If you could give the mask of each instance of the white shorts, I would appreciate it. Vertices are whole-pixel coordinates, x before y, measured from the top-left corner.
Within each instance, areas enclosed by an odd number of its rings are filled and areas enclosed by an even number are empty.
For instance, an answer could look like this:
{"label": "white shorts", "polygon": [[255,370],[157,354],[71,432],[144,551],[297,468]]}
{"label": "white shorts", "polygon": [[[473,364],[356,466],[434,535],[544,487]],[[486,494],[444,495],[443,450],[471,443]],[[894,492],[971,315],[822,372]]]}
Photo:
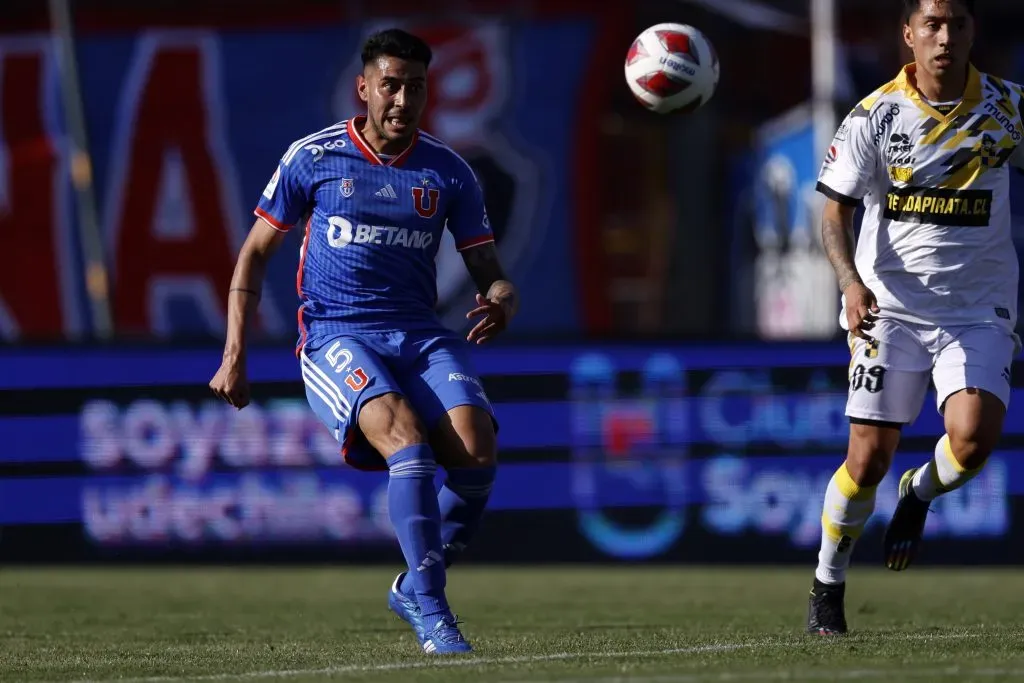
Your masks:
{"label": "white shorts", "polygon": [[874,345],[851,335],[850,383],[846,413],[850,418],[905,424],[912,423],[919,414],[929,387],[929,377],[934,383],[937,395],[937,409],[941,415],[947,397],[966,388],[976,388],[994,394],[1008,407],[1010,392],[1010,365],[1020,349],[1018,337],[995,325],[985,324],[941,328],[916,324],[889,318],[880,318],[870,333],[877,340]]}

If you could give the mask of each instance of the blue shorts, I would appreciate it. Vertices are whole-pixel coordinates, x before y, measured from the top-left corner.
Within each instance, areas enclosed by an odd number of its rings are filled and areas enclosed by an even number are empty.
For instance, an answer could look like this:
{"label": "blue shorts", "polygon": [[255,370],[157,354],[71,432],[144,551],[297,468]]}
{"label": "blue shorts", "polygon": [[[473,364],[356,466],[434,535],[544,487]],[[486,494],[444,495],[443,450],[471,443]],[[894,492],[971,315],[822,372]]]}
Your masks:
{"label": "blue shorts", "polygon": [[300,351],[299,359],[308,402],[318,417],[332,432],[341,445],[342,456],[347,464],[359,470],[387,470],[386,460],[367,442],[358,427],[358,417],[361,406],[371,399],[386,393],[397,393],[405,396],[427,429],[431,431],[451,408],[464,405],[479,406],[494,419],[493,410],[470,360],[468,343],[456,335],[433,332],[405,332],[361,333],[336,337],[315,348],[307,346]]}

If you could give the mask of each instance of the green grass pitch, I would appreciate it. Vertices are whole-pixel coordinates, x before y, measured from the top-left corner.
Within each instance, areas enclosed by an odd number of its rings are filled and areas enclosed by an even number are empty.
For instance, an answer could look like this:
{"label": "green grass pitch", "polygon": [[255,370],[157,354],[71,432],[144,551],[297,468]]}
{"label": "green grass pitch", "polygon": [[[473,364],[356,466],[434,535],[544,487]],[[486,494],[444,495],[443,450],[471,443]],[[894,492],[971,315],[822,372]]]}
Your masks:
{"label": "green grass pitch", "polygon": [[649,683],[696,683],[711,681],[1024,681],[1024,571],[914,569],[901,574],[855,566],[848,590],[848,617],[855,632],[844,638],[823,639],[802,634],[811,569],[667,567],[462,568],[450,572],[450,597],[477,652],[457,658],[429,658],[419,653],[410,630],[386,610],[385,598],[395,568],[248,568],[70,569],[24,568],[0,570],[0,681],[147,681],[153,683],[196,681],[326,681],[421,682],[633,681]]}

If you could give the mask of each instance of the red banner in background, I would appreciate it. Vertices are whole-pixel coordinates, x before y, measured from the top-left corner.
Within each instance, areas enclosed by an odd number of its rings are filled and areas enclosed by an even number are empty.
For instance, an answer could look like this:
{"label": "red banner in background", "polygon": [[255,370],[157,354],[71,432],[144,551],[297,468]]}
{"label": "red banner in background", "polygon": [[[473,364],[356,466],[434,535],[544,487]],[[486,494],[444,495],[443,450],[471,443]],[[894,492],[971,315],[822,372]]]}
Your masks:
{"label": "red banner in background", "polygon": [[[472,16],[503,17],[516,21],[546,20],[564,18],[598,18],[609,9],[590,0],[470,0],[427,6],[420,0],[391,0],[384,9],[377,0],[347,0],[343,2],[307,0],[248,0],[244,2],[229,0],[175,0],[171,2],[128,0],[87,0],[73,4],[76,33],[81,34],[139,29],[144,27],[161,28],[207,27],[235,29],[278,28],[360,22],[381,18],[405,18],[416,21],[443,21],[455,23]],[[5,33],[46,31],[50,29],[47,3],[39,0],[3,0],[4,14],[3,29]]]}
{"label": "red banner in background", "polygon": [[592,63],[581,91],[578,116],[574,118],[576,129],[574,194],[576,218],[575,233],[580,291],[586,330],[591,334],[605,335],[614,332],[609,292],[610,280],[606,252],[601,242],[602,234],[598,227],[601,223],[604,208],[601,201],[601,194],[609,189],[605,181],[610,168],[600,146],[602,118],[600,114],[607,110],[614,88],[626,88],[622,78],[622,65],[626,50],[633,40],[633,26],[627,3],[615,2],[605,4],[605,14],[598,26],[598,33],[592,55]]}
{"label": "red banner in background", "polygon": [[54,74],[54,58],[48,44],[41,40],[23,39],[0,44],[0,230],[5,242],[5,264],[0,270],[0,336],[11,338],[22,336],[54,337],[65,333],[74,334],[78,329],[74,300],[61,288],[70,266],[66,261],[72,249],[69,216],[69,199],[61,188],[67,172],[62,143],[59,137],[59,104],[45,84]]}
{"label": "red banner in background", "polygon": [[187,40],[169,43],[144,39],[145,47],[138,52],[120,113],[130,121],[115,131],[115,146],[126,150],[115,169],[107,209],[111,217],[109,255],[112,259],[113,309],[117,332],[135,334],[171,334],[171,322],[160,319],[161,303],[152,301],[180,293],[189,294],[215,328],[225,316],[223,301],[231,279],[233,258],[241,244],[231,243],[231,231],[213,227],[232,225],[239,220],[233,197],[226,196],[224,158],[222,121],[222,94],[207,79],[212,58],[201,41]]}

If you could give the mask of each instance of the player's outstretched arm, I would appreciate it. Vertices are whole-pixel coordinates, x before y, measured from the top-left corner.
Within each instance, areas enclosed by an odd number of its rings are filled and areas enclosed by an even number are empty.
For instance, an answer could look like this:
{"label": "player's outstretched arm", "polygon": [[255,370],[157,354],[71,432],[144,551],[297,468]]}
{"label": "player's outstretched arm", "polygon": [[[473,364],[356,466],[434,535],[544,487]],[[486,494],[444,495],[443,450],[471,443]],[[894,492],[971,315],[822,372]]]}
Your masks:
{"label": "player's outstretched arm", "polygon": [[866,331],[872,329],[879,310],[874,295],[864,284],[857,270],[854,257],[855,251],[853,230],[855,207],[840,203],[832,199],[827,199],[823,210],[822,227],[822,241],[825,252],[836,274],[840,289],[846,298],[846,312],[849,331],[856,336],[871,339]]}
{"label": "player's outstretched arm", "polygon": [[249,403],[249,391],[246,370],[246,330],[257,308],[264,280],[268,260],[284,238],[285,233],[275,229],[261,219],[257,219],[240,251],[234,270],[228,295],[227,332],[221,365],[209,385],[216,395],[237,408],[242,408]]}
{"label": "player's outstretched arm", "polygon": [[501,265],[495,244],[490,242],[464,249],[461,253],[471,277],[477,287],[478,293],[476,297],[477,307],[467,313],[467,319],[484,318],[468,333],[467,340],[479,344],[485,343],[505,329],[518,309],[518,295],[512,282],[507,278]]}

